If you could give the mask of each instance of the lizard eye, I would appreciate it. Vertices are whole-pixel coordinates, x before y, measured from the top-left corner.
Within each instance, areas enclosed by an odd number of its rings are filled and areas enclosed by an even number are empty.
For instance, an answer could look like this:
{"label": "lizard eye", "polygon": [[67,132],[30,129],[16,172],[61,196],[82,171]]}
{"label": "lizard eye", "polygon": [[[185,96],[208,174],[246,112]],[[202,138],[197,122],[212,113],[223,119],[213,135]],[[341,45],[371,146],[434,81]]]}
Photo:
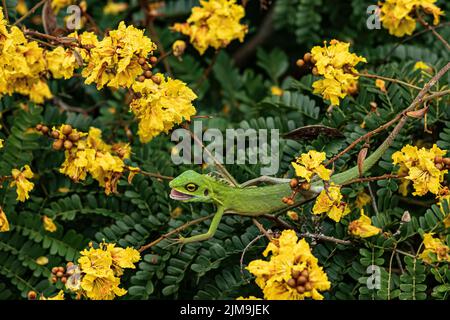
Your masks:
{"label": "lizard eye", "polygon": [[186,190],[190,192],[193,192],[197,190],[198,188],[198,186],[193,183],[188,183],[185,187]]}

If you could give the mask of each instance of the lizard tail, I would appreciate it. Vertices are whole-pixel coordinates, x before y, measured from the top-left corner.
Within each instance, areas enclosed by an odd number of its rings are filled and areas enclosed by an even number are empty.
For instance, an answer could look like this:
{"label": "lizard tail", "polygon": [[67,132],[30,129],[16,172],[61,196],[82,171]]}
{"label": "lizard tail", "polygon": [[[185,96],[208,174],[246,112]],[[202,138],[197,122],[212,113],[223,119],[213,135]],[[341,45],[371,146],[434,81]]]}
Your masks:
{"label": "lizard tail", "polygon": [[[394,130],[384,142],[363,162],[362,172],[364,173],[374,166],[387,150],[395,139],[396,134],[399,130]],[[341,173],[332,176],[331,179],[332,182],[339,185],[356,178],[360,177],[360,173],[357,165],[354,167]]]}

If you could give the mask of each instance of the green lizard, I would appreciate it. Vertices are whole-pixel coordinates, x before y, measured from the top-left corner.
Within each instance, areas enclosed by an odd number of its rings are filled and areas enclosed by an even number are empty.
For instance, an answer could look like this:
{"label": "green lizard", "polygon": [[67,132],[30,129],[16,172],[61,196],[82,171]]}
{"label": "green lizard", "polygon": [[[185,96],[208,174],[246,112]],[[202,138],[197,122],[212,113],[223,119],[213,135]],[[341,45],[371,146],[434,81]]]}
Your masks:
{"label": "green lizard", "polygon": [[[200,174],[191,170],[184,172],[169,183],[169,185],[172,189],[170,195],[171,199],[187,202],[193,202],[212,203],[216,205],[217,210],[211,222],[209,229],[206,233],[186,238],[180,237],[177,242],[183,244],[206,240],[213,237],[224,214],[236,214],[246,216],[254,217],[286,209],[291,207],[281,201],[282,197],[288,196],[292,192],[289,181],[273,185],[258,187],[247,187],[239,186],[235,187],[228,185],[209,176]],[[304,203],[316,197],[324,188],[323,180],[312,182],[311,187],[308,191],[299,192],[296,196],[294,206]],[[367,172],[381,157],[389,147],[393,140],[389,137],[363,163],[362,169],[362,173]],[[336,184],[342,184],[360,176],[358,167],[356,166],[342,173],[333,175],[330,181]]]}

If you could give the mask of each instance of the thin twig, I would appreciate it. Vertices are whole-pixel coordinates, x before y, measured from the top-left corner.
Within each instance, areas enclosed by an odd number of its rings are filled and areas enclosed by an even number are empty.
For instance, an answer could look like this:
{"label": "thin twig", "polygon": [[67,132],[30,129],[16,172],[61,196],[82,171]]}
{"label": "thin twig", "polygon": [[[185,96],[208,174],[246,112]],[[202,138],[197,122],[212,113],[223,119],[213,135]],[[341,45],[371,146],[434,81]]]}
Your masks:
{"label": "thin twig", "polygon": [[35,13],[35,11],[47,2],[49,0],[42,0],[39,2],[34,6],[24,15],[14,22],[13,26],[15,26],[19,24],[24,20],[30,16],[31,15]]}
{"label": "thin twig", "polygon": [[6,14],[4,15],[6,20],[8,24],[10,23],[9,16],[8,8],[7,7],[6,0],[2,0],[4,12]]}
{"label": "thin twig", "polygon": [[447,49],[448,50],[450,51],[450,45],[435,29],[435,28],[425,21],[419,13],[418,12],[417,17],[419,21],[422,25],[433,33],[444,45]]}
{"label": "thin twig", "polygon": [[418,90],[421,90],[422,88],[401,80],[396,79],[387,77],[381,76],[375,74],[361,73],[353,73],[354,75],[367,78],[379,79],[382,80],[399,84]]}
{"label": "thin twig", "polygon": [[350,240],[346,240],[338,239],[333,237],[327,236],[320,234],[315,234],[307,232],[305,233],[299,233],[299,236],[304,237],[331,242],[338,244],[346,245],[350,245],[352,243]]}
{"label": "thin twig", "polygon": [[[410,36],[405,38],[401,41],[396,43],[396,45],[391,49],[383,60],[385,62],[387,61],[387,57],[388,59],[396,49],[401,45],[421,35],[430,31],[432,30],[428,29],[424,29]],[[434,29],[436,29],[450,25],[450,22],[444,22],[446,23],[442,23],[436,26],[434,26]]]}
{"label": "thin twig", "polygon": [[171,231],[161,236],[157,239],[151,242],[150,243],[140,247],[138,251],[142,252],[148,249],[157,244],[163,240],[171,236],[172,235],[176,234],[193,225],[200,223],[213,217],[216,214],[212,214],[207,216],[196,219],[188,222],[179,227],[178,227]]}
{"label": "thin twig", "polygon": [[368,184],[368,188],[371,199],[372,206],[374,210],[375,214],[377,214],[377,216],[379,212],[378,209],[376,201],[376,198],[372,189],[370,182]]}
{"label": "thin twig", "polygon": [[244,249],[241,255],[240,260],[240,269],[242,277],[246,282],[249,282],[249,280],[244,278],[244,269],[243,267],[244,263],[243,263],[245,255],[249,248],[256,242],[260,239],[265,236],[264,234],[260,234],[248,243],[246,247]]}
{"label": "thin twig", "polygon": [[369,182],[374,181],[384,180],[391,179],[400,179],[406,177],[406,175],[405,175],[385,174],[381,176],[369,177],[358,178],[351,180],[348,181],[341,185],[347,185],[355,183]]}
{"label": "thin twig", "polygon": [[258,222],[254,217],[252,220],[255,225],[262,234],[270,241],[271,241],[273,237],[270,231],[265,230],[265,229],[262,224]]}
{"label": "thin twig", "polygon": [[208,66],[204,71],[200,79],[193,85],[193,89],[196,90],[200,88],[200,87],[203,83],[208,77],[211,71],[217,60],[217,58],[220,52],[220,48],[219,50],[216,50],[214,55],[211,61]]}
{"label": "thin twig", "polygon": [[[154,18],[150,18],[149,20],[148,27],[150,35],[153,41],[156,43],[159,50],[161,54],[161,56],[166,56],[167,54],[155,28],[154,23]],[[162,59],[163,64],[166,71],[169,76],[172,77],[172,71],[167,59]]]}
{"label": "thin twig", "polygon": [[200,139],[196,136],[194,132],[191,131],[187,125],[183,127],[190,132],[190,134],[194,141],[196,143],[201,147],[214,162],[218,169],[225,178],[236,187],[240,185],[238,183],[234,178],[228,171],[212,154],[204,145]]}
{"label": "thin twig", "polygon": [[175,178],[171,176],[167,176],[161,175],[157,173],[148,172],[144,171],[141,169],[139,169],[138,173],[139,173],[146,176],[159,179],[168,180],[172,180]]}
{"label": "thin twig", "polygon": [[408,117],[406,114],[407,112],[412,110],[418,105],[426,101],[449,94],[450,94],[450,90],[439,91],[432,94],[426,97],[424,96],[432,86],[447,72],[450,67],[450,62],[445,67],[438,72],[424,87],[419,93],[411,104],[406,109],[401,112],[394,118],[383,125],[361,136],[355,140],[346,148],[331,159],[326,163],[327,166],[334,162],[349,151],[358,145],[362,141],[368,140],[372,136],[376,134],[385,130],[395,123],[402,119],[406,119]]}

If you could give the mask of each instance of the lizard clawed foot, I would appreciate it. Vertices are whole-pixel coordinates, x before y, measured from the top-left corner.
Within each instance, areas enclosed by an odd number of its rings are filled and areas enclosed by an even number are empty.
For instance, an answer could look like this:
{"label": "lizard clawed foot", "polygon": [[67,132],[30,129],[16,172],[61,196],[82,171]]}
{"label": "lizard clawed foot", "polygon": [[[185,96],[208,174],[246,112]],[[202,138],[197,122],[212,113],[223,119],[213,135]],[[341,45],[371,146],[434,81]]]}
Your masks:
{"label": "lizard clawed foot", "polygon": [[187,238],[180,236],[177,238],[167,238],[166,240],[170,242],[170,244],[165,247],[169,247],[177,245],[181,245],[180,247],[180,251],[185,242],[184,240]]}

